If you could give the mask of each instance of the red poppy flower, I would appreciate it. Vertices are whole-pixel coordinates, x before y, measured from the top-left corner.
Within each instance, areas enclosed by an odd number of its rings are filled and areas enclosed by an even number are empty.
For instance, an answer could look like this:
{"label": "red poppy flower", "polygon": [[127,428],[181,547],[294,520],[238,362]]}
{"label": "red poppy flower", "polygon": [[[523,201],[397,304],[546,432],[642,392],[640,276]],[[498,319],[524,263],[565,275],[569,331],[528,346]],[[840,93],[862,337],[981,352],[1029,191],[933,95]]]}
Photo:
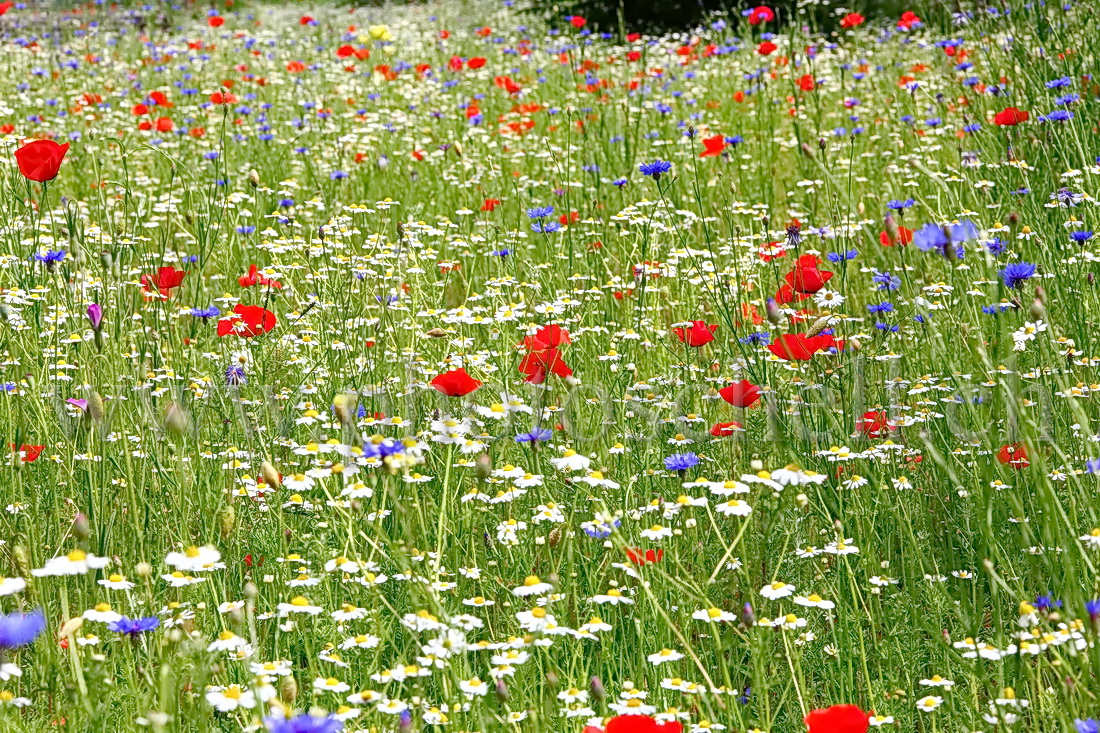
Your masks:
{"label": "red poppy flower", "polygon": [[999,126],[1013,126],[1029,120],[1029,112],[1013,107],[1008,107],[995,115],[994,119],[994,123]]}
{"label": "red poppy flower", "polygon": [[632,564],[641,566],[648,564],[655,564],[661,561],[663,557],[663,549],[649,549],[644,551],[640,548],[635,548],[627,547],[625,551],[628,559]]}
{"label": "red poppy flower", "polygon": [[716,135],[712,137],[703,139],[703,143],[705,148],[700,154],[700,158],[712,157],[716,157],[722,154],[726,144],[724,135]]}
{"label": "red poppy flower", "polygon": [[582,28],[586,24],[586,20],[583,16],[574,15],[569,18],[569,22],[576,28]]}
{"label": "red poppy flower", "polygon": [[701,320],[692,321],[691,327],[677,327],[672,329],[673,333],[684,343],[689,347],[698,348],[714,340],[714,334],[719,324],[707,324]]}
{"label": "red poppy flower", "polygon": [[40,455],[44,449],[44,445],[37,445],[21,444],[18,448],[13,444],[8,444],[12,451],[20,454],[20,459],[24,462],[34,462]]}
{"label": "red poppy flower", "polygon": [[799,78],[799,86],[802,91],[808,92],[816,89],[817,83],[812,74],[806,74]]}
{"label": "red poppy flower", "polygon": [[768,349],[779,358],[786,360],[808,361],[819,351],[835,344],[832,336],[824,335],[809,337],[804,333],[796,334],[783,334],[772,343],[768,345]]}
{"label": "red poppy flower", "polygon": [[174,103],[170,101],[164,92],[160,91],[154,91],[149,94],[155,105],[168,108],[174,107]]}
{"label": "red poppy flower", "polygon": [[229,93],[224,93],[220,91],[215,91],[210,96],[210,102],[215,105],[228,104],[232,104],[237,102],[237,98],[236,95]]}
{"label": "red poppy flower", "polygon": [[738,383],[734,383],[720,390],[719,395],[728,403],[736,407],[747,408],[759,400],[760,396],[760,388],[746,380],[742,380]]}
{"label": "red poppy flower", "polygon": [[715,437],[728,437],[732,435],[743,428],[742,424],[736,421],[730,421],[732,422],[717,423],[710,428],[710,434]]}
{"label": "red poppy flower", "polygon": [[14,153],[20,173],[28,180],[41,183],[50,181],[57,177],[62,162],[70,146],[69,143],[59,144],[52,140],[35,140],[17,149]]}
{"label": "red poppy flower", "polygon": [[897,429],[896,425],[891,423],[886,412],[882,411],[870,411],[864,413],[856,422],[856,429],[871,438],[878,438],[889,432]]}
{"label": "red poppy flower", "polygon": [[347,58],[351,56],[355,53],[355,47],[346,44],[341,46],[337,49],[336,54],[338,58]]}
{"label": "red poppy flower", "polygon": [[[659,724],[651,717],[639,715],[619,715],[609,720],[602,733],[682,733],[683,728],[681,723],[675,721]],[[586,726],[583,733],[601,733],[600,728],[593,726]]]}
{"label": "red poppy flower", "polygon": [[491,212],[495,210],[496,206],[500,205],[501,201],[499,199],[489,198],[485,198],[480,210],[484,212]]}
{"label": "red poppy flower", "polygon": [[171,132],[174,128],[174,122],[168,117],[162,116],[157,119],[155,125],[157,131],[162,133]]}
{"label": "red poppy flower", "polygon": [[819,260],[813,255],[804,255],[796,262],[796,267],[785,276],[786,283],[796,292],[804,294],[813,294],[821,290],[834,274],[832,272],[818,269]]}
{"label": "red poppy flower", "polygon": [[273,329],[278,322],[275,314],[259,306],[237,304],[234,309],[234,316],[218,321],[218,336],[223,337],[229,335],[235,335],[241,338],[250,338],[267,332]]}
{"label": "red poppy flower", "polygon": [[571,344],[571,337],[566,329],[556,324],[539,327],[536,333],[525,337],[522,346],[530,351],[542,350]]}
{"label": "red poppy flower", "polygon": [[909,245],[912,241],[913,234],[912,230],[902,226],[898,226],[897,236],[894,243],[891,242],[889,233],[885,231],[880,232],[879,238],[880,242],[883,246],[891,246],[895,243],[905,246]]}
{"label": "red poppy flower", "polygon": [[555,348],[547,348],[541,350],[533,351],[525,355],[518,368],[520,373],[526,375],[526,382],[534,384],[542,384],[549,373],[562,378],[572,377],[573,371],[564,360],[559,349]]}
{"label": "red poppy flower", "polygon": [[921,23],[920,19],[913,11],[905,11],[902,15],[897,24],[897,27],[901,29],[908,30],[914,26]]}
{"label": "red poppy flower", "polygon": [[775,15],[773,10],[766,6],[759,6],[752,10],[748,17],[748,22],[753,26],[774,20]]}
{"label": "red poppy flower", "polygon": [[842,28],[848,29],[850,28],[854,28],[864,23],[865,17],[858,13],[853,12],[846,15],[842,20],[840,24]]}
{"label": "red poppy flower", "polygon": [[250,287],[258,284],[267,287],[271,287],[275,289],[282,289],[282,284],[276,280],[264,276],[259,270],[258,265],[251,264],[247,275],[240,276],[238,280],[241,287]]}
{"label": "red poppy flower", "polygon": [[445,395],[451,397],[462,397],[474,391],[480,387],[482,382],[470,376],[463,367],[436,376],[431,382],[431,386]]}
{"label": "red poppy flower", "polygon": [[482,57],[474,57],[469,59],[466,63],[467,68],[472,70],[476,70],[481,68],[485,66],[487,60]]}
{"label": "red poppy flower", "polygon": [[1021,469],[1029,466],[1028,453],[1025,445],[1018,443],[1011,443],[1001,447],[997,454],[997,460],[1002,464],[1008,465],[1016,469]]}
{"label": "red poppy flower", "polygon": [[156,275],[142,275],[141,282],[146,292],[150,292],[155,289],[165,298],[169,298],[171,290],[180,286],[187,273],[183,270],[176,270],[170,266],[159,267]]}
{"label": "red poppy flower", "polygon": [[213,28],[221,27],[224,23],[224,18],[217,16],[212,16],[208,18],[208,25]]}
{"label": "red poppy flower", "polygon": [[869,715],[856,705],[844,704],[846,705],[834,705],[825,709],[816,709],[812,711],[805,717],[804,721],[808,728],[808,733],[866,733],[869,727]]}
{"label": "red poppy flower", "polygon": [[768,56],[777,49],[777,46],[773,43],[769,41],[764,41],[758,45],[756,51],[759,55]]}

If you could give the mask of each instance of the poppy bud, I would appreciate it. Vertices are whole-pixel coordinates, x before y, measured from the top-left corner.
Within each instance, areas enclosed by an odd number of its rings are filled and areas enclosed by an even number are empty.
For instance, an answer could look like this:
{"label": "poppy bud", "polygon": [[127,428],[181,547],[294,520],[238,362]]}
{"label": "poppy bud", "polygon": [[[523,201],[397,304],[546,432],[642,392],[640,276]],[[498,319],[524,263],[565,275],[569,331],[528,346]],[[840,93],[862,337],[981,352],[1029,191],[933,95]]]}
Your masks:
{"label": "poppy bud", "polygon": [[31,567],[29,555],[25,547],[21,545],[17,545],[12,549],[11,554],[14,565],[19,576],[25,578],[31,578]]}
{"label": "poppy bud", "polygon": [[231,535],[235,525],[236,517],[235,510],[232,504],[228,504],[219,512],[219,521],[222,540],[227,539]]}
{"label": "poppy bud", "polygon": [[857,204],[857,211],[861,216],[865,214],[866,209],[865,205],[861,199]]}
{"label": "poppy bud", "polygon": [[549,534],[547,542],[551,548],[555,548],[560,542],[563,532],[563,527],[560,525]]}
{"label": "poppy bud", "polygon": [[81,541],[87,540],[90,535],[90,529],[87,517],[84,513],[80,512],[75,516],[72,528],[72,533],[75,538]]}
{"label": "poppy bud", "polygon": [[103,398],[97,391],[93,391],[88,395],[87,406],[87,414],[89,418],[93,423],[100,424],[103,422],[105,412]]}
{"label": "poppy bud", "polygon": [[1029,308],[1029,312],[1032,318],[1036,320],[1046,320],[1047,314],[1045,306],[1042,300],[1036,297]]}
{"label": "poppy bud", "polygon": [[248,175],[248,182],[254,189],[258,187],[260,183],[260,179],[258,173],[255,169],[251,169]]}
{"label": "poppy bud", "polygon": [[333,401],[333,408],[338,420],[345,426],[354,424],[355,420],[357,403],[357,395],[354,393],[345,393],[335,397]]}
{"label": "poppy bud", "polygon": [[817,319],[815,321],[806,333],[807,338],[811,338],[818,335],[827,328],[831,317],[825,316]]}
{"label": "poppy bud", "polygon": [[298,685],[293,675],[287,675],[280,680],[279,689],[279,694],[282,700],[291,706],[298,696]]}
{"label": "poppy bud", "polygon": [[1038,285],[1035,289],[1035,298],[1041,302],[1045,303],[1046,298],[1046,294],[1045,289]]}
{"label": "poppy bud", "polygon": [[593,700],[602,701],[606,698],[606,691],[599,677],[597,676],[593,676],[590,681],[590,689]]}
{"label": "poppy bud", "polygon": [[244,593],[245,597],[251,599],[255,599],[259,593],[258,586],[254,583],[250,581],[244,584]]}
{"label": "poppy bud", "polygon": [[756,619],[754,611],[750,603],[746,602],[742,608],[741,621],[744,626],[750,628],[756,625]]}
{"label": "poppy bud", "polygon": [[135,567],[135,573],[138,577],[149,578],[152,573],[152,568],[150,564],[145,562],[140,562]]}
{"label": "poppy bud", "polygon": [[165,413],[165,427],[170,431],[177,434],[181,434],[187,431],[189,424],[189,419],[183,407],[178,403],[173,401],[167,405]]}
{"label": "poppy bud", "polygon": [[261,473],[265,482],[270,486],[278,488],[282,485],[280,474],[270,462],[266,460],[264,460],[261,465]]}
{"label": "poppy bud", "polygon": [[769,298],[766,303],[766,315],[768,320],[774,325],[780,325],[783,321],[783,317],[780,309],[774,298]]}
{"label": "poppy bud", "polygon": [[1090,272],[1087,275],[1087,281],[1090,285],[1094,284],[1095,278],[1095,277],[1094,273]]}
{"label": "poppy bud", "polygon": [[113,263],[113,255],[108,251],[102,251],[100,254],[100,261],[105,270],[111,270]]}
{"label": "poppy bud", "polygon": [[0,317],[5,321],[9,321],[11,313],[10,307],[6,304],[0,304]]}
{"label": "poppy bud", "polygon": [[816,158],[814,152],[811,146],[807,143],[803,141],[801,148],[803,155],[808,158],[812,159]]}
{"label": "poppy bud", "polygon": [[545,681],[548,687],[553,688],[557,688],[559,684],[559,678],[552,670],[546,674]]}
{"label": "poppy bud", "polygon": [[858,352],[862,349],[862,342],[857,338],[853,337],[848,340],[846,344],[846,351]]}
{"label": "poppy bud", "polygon": [[509,699],[509,691],[507,686],[503,679],[498,679],[496,684],[495,693],[496,700],[503,705]]}
{"label": "poppy bud", "polygon": [[447,335],[445,330],[437,327],[429,330],[425,332],[425,336],[426,335],[433,338],[442,338]]}
{"label": "poppy bud", "polygon": [[482,453],[477,458],[475,462],[475,474],[482,480],[489,478],[492,472],[492,462],[487,454]]}
{"label": "poppy bud", "polygon": [[462,147],[460,142],[456,141],[453,146],[453,148],[460,159],[463,154]]}
{"label": "poppy bud", "polygon": [[893,215],[887,214],[884,219],[884,226],[888,243],[892,246],[897,244],[899,236],[899,230],[898,225]]}
{"label": "poppy bud", "polygon": [[1014,211],[1009,214],[1007,218],[1007,222],[1010,228],[1014,229],[1019,225],[1020,216],[1018,212]]}

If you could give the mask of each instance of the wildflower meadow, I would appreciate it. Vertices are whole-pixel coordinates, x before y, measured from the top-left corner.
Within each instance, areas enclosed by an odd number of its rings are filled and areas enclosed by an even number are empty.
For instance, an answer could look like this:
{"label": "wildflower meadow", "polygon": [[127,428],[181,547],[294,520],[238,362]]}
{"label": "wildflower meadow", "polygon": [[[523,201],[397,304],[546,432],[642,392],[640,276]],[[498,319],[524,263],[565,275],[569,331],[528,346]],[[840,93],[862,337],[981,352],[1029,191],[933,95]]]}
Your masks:
{"label": "wildflower meadow", "polygon": [[612,733],[1100,732],[1100,283],[1098,16],[1094,4],[1042,2],[914,6],[896,14],[818,4],[728,12],[687,31],[656,36],[496,0],[453,0],[384,7],[224,0],[212,4],[0,3],[0,628],[0,730],[127,733],[477,731]]}

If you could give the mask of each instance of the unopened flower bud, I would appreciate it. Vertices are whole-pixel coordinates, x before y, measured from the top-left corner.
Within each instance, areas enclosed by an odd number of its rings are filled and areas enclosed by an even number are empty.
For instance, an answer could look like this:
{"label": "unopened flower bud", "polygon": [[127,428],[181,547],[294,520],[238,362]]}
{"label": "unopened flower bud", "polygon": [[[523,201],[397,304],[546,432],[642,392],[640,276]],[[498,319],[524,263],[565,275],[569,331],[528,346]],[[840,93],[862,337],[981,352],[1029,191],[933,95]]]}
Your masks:
{"label": "unopened flower bud", "polygon": [[601,680],[598,676],[593,676],[590,681],[590,690],[592,698],[598,702],[602,702],[608,696]]}
{"label": "unopened flower bud", "polygon": [[87,517],[82,511],[75,516],[72,528],[72,535],[78,540],[83,541],[88,539],[90,535],[90,529]]}

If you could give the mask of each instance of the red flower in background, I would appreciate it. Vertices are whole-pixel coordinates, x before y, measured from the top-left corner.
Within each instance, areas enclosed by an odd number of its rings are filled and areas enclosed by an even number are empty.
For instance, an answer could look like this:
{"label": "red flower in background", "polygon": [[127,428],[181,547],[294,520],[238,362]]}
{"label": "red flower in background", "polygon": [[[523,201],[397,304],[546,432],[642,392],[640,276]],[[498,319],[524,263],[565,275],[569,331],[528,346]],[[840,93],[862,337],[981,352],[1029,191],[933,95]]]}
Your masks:
{"label": "red flower in background", "polygon": [[722,154],[726,145],[725,138],[723,135],[716,135],[712,137],[703,139],[704,151],[700,153],[700,158],[712,157],[716,157]]}
{"label": "red flower in background", "polygon": [[745,380],[740,381],[742,382],[732,384],[719,391],[719,395],[728,403],[736,407],[747,408],[759,400],[760,396],[760,387]]}
{"label": "red flower in background", "polygon": [[897,27],[901,29],[908,30],[912,28],[913,26],[921,23],[921,19],[912,11],[905,11],[902,15],[897,24]]}
{"label": "red flower in background", "polygon": [[[619,715],[609,720],[602,733],[682,733],[683,729],[682,724],[675,721],[664,723],[658,723],[651,717],[640,715]],[[601,733],[601,729],[595,726],[585,726],[583,733]]]}
{"label": "red flower in background", "polygon": [[1001,447],[997,454],[997,459],[1001,464],[1008,465],[1016,469],[1021,469],[1029,466],[1028,453],[1025,445],[1020,443],[1011,443]]}
{"label": "red flower in background", "polygon": [[778,48],[773,42],[766,41],[759,44],[756,51],[759,55],[768,56]]}
{"label": "red flower in background", "polygon": [[891,423],[886,412],[882,411],[870,411],[864,413],[856,422],[856,429],[871,438],[877,438],[892,431],[896,430],[897,426]]}
{"label": "red flower in background", "polygon": [[431,382],[431,386],[448,397],[462,397],[474,391],[480,387],[482,382],[470,376],[463,367],[436,376]]}
{"label": "red flower in background", "polygon": [[221,27],[224,23],[224,18],[217,16],[212,16],[208,18],[208,25],[213,28]]}
{"label": "red flower in background", "polygon": [[816,89],[817,83],[812,74],[806,74],[799,78],[799,86],[802,91],[808,92]]}
{"label": "red flower in background", "polygon": [[717,423],[710,428],[710,434],[715,437],[728,437],[732,435],[743,428],[742,424],[736,421],[730,421],[732,422]]}
{"label": "red flower in background", "polygon": [[779,358],[786,360],[808,361],[819,351],[834,346],[839,349],[843,348],[843,342],[836,341],[831,335],[823,334],[811,337],[802,333],[781,335],[772,343],[768,345],[768,349]]}
{"label": "red flower in background", "polygon": [[847,705],[835,705],[825,709],[817,709],[812,711],[805,717],[804,721],[808,728],[808,733],[866,733],[869,727],[869,715],[857,706]]}
{"label": "red flower in background", "polygon": [[535,384],[542,384],[550,373],[562,378],[572,377],[573,371],[564,361],[559,347],[571,343],[571,338],[567,330],[556,324],[552,324],[540,328],[533,334],[525,337],[521,345],[528,352],[520,362],[519,371],[526,376],[526,381]]}
{"label": "red flower in background", "polygon": [[714,334],[718,327],[718,324],[707,324],[701,320],[692,321],[691,327],[676,327],[671,330],[679,339],[683,343],[690,347],[697,348],[701,347],[714,340]]}
{"label": "red flower in background", "polygon": [[995,115],[994,119],[994,123],[999,126],[1013,126],[1029,120],[1029,112],[1013,107],[1008,107]]}
{"label": "red flower in background", "polygon": [[[905,246],[909,245],[912,241],[913,231],[903,226],[898,226],[898,230],[896,243]],[[888,232],[882,231],[879,236],[880,243],[884,246],[893,246],[890,240],[890,236]]]}
{"label": "red flower in background", "polygon": [[241,338],[250,338],[267,332],[274,328],[277,323],[275,314],[259,306],[247,306],[239,304],[234,307],[234,316],[218,321],[218,336],[223,337],[229,335],[235,335]]}
{"label": "red flower in background", "polygon": [[571,337],[567,330],[556,324],[552,324],[539,328],[534,335],[525,336],[522,346],[530,351],[536,351],[571,344]]}
{"label": "red flower in background", "polygon": [[262,274],[256,264],[251,264],[247,275],[240,276],[238,280],[241,287],[250,287],[258,284],[267,287],[278,289],[282,289],[282,284],[276,280],[267,277]]}
{"label": "red flower in background", "polygon": [[661,561],[663,557],[663,550],[659,549],[655,550],[651,549],[643,550],[640,548],[627,547],[625,550],[627,558],[632,564],[641,566],[648,564],[655,564]]}
{"label": "red flower in background", "polygon": [[187,273],[183,270],[176,270],[170,266],[159,267],[156,275],[145,275],[141,276],[141,282],[147,294],[151,294],[153,290],[157,290],[165,300],[171,295],[171,290],[180,286]]}
{"label": "red flower in background", "polygon": [[797,261],[794,268],[785,276],[785,282],[778,290],[775,297],[776,302],[782,304],[789,303],[796,299],[802,300],[821,290],[834,274],[830,271],[819,269],[819,259],[814,255],[803,255]]}
{"label": "red flower in background", "polygon": [[28,180],[40,183],[44,183],[52,180],[57,177],[62,162],[70,146],[69,143],[59,144],[52,140],[35,140],[19,148],[14,153],[20,173]]}
{"label": "red flower in background", "polygon": [[775,15],[773,10],[766,6],[758,6],[752,10],[748,17],[748,22],[753,26],[774,20]]}
{"label": "red flower in background", "polygon": [[490,212],[494,211],[497,206],[501,204],[501,202],[499,199],[489,198],[485,198],[480,210],[484,212]]}
{"label": "red flower in background", "polygon": [[865,17],[858,13],[853,12],[846,15],[842,20],[840,24],[842,28],[848,29],[850,28],[854,28],[864,23]]}
{"label": "red flower in background", "polygon": [[17,447],[13,444],[9,444],[12,451],[20,454],[20,460],[27,463],[35,461],[39,457],[45,446],[41,445],[35,445],[23,444]]}

